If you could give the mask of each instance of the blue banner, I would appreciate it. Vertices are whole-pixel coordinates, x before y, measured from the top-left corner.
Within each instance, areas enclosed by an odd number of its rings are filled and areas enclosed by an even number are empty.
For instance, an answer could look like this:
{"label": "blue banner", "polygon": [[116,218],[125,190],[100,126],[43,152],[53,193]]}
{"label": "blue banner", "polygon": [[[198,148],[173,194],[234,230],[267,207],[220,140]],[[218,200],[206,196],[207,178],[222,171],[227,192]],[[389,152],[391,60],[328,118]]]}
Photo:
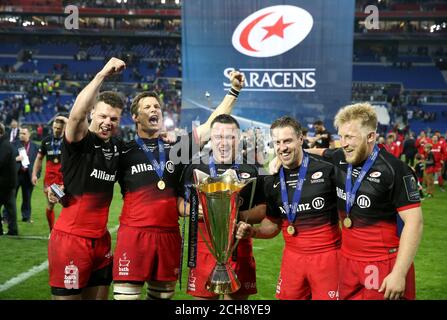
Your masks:
{"label": "blue banner", "polygon": [[219,104],[229,87],[229,74],[234,68],[239,70],[245,74],[246,82],[233,113],[239,120],[243,129],[249,126],[266,127],[276,118],[287,114],[295,117],[304,125],[317,120],[323,120],[328,128],[332,128],[333,117],[340,107],[350,103],[351,95],[353,31],[354,21],[354,0],[335,1],[331,0],[315,0],[311,1],[299,0],[288,1],[256,0],[237,0],[215,1],[189,0],[182,3],[182,52],[183,76],[181,125],[190,127],[193,120],[204,122],[215,107]]}

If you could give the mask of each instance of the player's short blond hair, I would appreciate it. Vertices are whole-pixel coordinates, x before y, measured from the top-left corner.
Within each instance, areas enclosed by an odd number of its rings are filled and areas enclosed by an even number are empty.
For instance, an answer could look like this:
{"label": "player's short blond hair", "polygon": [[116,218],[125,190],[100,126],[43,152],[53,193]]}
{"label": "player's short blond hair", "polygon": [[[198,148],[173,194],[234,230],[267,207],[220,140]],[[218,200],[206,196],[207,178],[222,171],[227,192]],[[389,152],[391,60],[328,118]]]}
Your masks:
{"label": "player's short blond hair", "polygon": [[345,106],[339,110],[335,117],[334,122],[334,126],[337,130],[342,125],[348,122],[355,120],[359,120],[362,128],[371,131],[376,131],[378,123],[377,114],[374,108],[371,104],[363,102]]}

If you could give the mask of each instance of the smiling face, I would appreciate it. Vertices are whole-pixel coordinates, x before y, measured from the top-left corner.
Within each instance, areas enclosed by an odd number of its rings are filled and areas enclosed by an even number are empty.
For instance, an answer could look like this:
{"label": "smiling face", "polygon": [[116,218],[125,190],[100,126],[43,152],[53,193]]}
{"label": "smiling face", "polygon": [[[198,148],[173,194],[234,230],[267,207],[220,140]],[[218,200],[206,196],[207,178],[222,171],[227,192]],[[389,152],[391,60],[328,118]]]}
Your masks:
{"label": "smiling face", "polygon": [[119,125],[122,111],[120,108],[115,108],[104,102],[100,100],[95,106],[91,113],[91,122],[89,128],[89,130],[95,133],[101,140],[107,141],[115,134]]}
{"label": "smiling face", "polygon": [[298,136],[297,132],[291,127],[287,126],[285,127],[279,127],[272,129],[272,138],[274,146],[275,152],[282,164],[286,169],[293,169],[298,166],[303,154],[302,148],[303,140],[302,135]]}
{"label": "smiling face", "polygon": [[347,162],[355,165],[360,163],[365,160],[372,151],[376,137],[376,132],[368,132],[365,128],[361,128],[360,121],[356,120],[352,120],[342,124],[339,128],[338,133],[340,137],[340,142],[344,152],[345,156]]}
{"label": "smiling face", "polygon": [[163,122],[163,116],[162,112],[161,107],[158,101],[155,97],[144,97],[139,100],[138,107],[138,113],[132,115],[133,119],[137,125],[138,134],[143,137],[148,137],[153,136],[158,134],[162,128]]}
{"label": "smiling face", "polygon": [[211,131],[211,143],[212,147],[213,155],[217,163],[232,163],[235,159],[236,154],[236,150],[238,150],[239,136],[239,130],[235,123],[221,123],[217,122],[212,125]]}

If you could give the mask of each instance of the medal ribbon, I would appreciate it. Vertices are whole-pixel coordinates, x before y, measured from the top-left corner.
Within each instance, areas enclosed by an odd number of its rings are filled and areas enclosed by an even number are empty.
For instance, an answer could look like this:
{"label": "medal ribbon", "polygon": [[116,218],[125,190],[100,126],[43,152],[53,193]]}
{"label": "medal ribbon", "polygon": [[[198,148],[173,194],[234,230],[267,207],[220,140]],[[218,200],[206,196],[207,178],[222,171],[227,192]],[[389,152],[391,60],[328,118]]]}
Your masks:
{"label": "medal ribbon", "polygon": [[348,165],[346,181],[345,185],[346,195],[346,213],[347,217],[348,217],[354,203],[355,197],[363,179],[374,163],[378,156],[380,150],[378,146],[375,144],[373,151],[367,159],[361,169],[361,171],[355,182],[352,188],[352,164]]}
{"label": "medal ribbon", "polygon": [[281,194],[283,205],[283,207],[286,212],[289,223],[293,224],[296,219],[297,214],[297,210],[301,196],[303,185],[307,171],[309,162],[309,157],[307,153],[303,151],[303,158],[301,166],[299,170],[297,184],[296,189],[294,193],[292,203],[292,207],[290,208],[289,204],[287,188],[283,167],[281,165],[280,172],[280,178]]}
{"label": "medal ribbon", "polygon": [[150,150],[145,144],[139,136],[138,136],[134,139],[144,152],[146,156],[151,163],[155,170],[160,180],[162,180],[166,161],[165,156],[164,148],[164,144],[162,140],[158,139],[159,156],[159,160],[160,162],[158,163],[153,154]]}
{"label": "medal ribbon", "polygon": [[[214,158],[212,153],[210,153],[209,162],[209,167],[210,175],[212,178],[216,178],[218,176]],[[239,164],[237,163],[233,163],[231,167],[231,169],[234,169],[239,179]]]}

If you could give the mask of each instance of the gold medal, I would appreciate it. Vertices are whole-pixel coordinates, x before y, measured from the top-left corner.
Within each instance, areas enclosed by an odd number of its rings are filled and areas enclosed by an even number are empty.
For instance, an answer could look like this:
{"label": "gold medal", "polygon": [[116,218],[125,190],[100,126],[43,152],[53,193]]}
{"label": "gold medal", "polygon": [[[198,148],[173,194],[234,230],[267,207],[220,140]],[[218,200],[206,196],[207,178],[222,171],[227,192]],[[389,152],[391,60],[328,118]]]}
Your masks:
{"label": "gold medal", "polygon": [[295,234],[295,229],[293,225],[289,225],[287,228],[287,232],[290,236],[291,235]]}
{"label": "gold medal", "polygon": [[161,180],[157,183],[157,186],[160,190],[164,190],[166,186],[164,181],[162,180]]}
{"label": "gold medal", "polygon": [[345,228],[351,228],[352,224],[352,220],[348,217],[346,217],[343,221],[343,226],[344,224]]}
{"label": "gold medal", "polygon": [[60,162],[59,161],[58,158],[54,158],[53,162],[56,164]]}

